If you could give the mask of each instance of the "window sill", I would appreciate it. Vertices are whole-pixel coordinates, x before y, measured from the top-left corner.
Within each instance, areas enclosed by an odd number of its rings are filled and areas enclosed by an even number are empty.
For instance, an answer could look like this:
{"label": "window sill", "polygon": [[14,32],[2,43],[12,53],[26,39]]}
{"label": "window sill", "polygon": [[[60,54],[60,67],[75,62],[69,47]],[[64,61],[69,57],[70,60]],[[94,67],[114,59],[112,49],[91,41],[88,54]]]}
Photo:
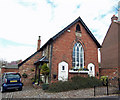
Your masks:
{"label": "window sill", "polygon": [[69,70],[69,73],[87,73],[88,75],[89,71],[82,71],[84,70],[80,71]]}

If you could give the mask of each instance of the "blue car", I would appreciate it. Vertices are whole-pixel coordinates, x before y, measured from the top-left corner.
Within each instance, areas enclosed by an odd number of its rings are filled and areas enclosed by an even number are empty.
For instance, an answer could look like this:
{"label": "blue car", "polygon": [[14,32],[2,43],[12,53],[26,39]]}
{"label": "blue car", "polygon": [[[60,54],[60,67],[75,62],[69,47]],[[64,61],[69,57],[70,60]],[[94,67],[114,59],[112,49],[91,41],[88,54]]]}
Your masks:
{"label": "blue car", "polygon": [[11,89],[18,89],[20,92],[22,90],[23,84],[21,81],[21,77],[19,73],[11,72],[6,72],[8,73],[3,73],[2,78],[1,92],[3,93],[5,91]]}

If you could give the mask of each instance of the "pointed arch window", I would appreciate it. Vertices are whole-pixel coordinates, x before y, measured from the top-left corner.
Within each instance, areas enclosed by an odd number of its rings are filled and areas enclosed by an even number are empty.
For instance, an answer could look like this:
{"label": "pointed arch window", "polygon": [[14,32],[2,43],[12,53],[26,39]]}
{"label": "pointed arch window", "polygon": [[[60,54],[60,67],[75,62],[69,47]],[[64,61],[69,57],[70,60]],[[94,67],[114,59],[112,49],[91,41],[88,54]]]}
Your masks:
{"label": "pointed arch window", "polygon": [[72,64],[75,70],[76,69],[80,69],[84,68],[84,51],[82,45],[80,43],[76,43],[73,48],[73,53],[72,57],[73,59]]}
{"label": "pointed arch window", "polygon": [[76,26],[76,32],[81,32],[80,25],[78,23]]}

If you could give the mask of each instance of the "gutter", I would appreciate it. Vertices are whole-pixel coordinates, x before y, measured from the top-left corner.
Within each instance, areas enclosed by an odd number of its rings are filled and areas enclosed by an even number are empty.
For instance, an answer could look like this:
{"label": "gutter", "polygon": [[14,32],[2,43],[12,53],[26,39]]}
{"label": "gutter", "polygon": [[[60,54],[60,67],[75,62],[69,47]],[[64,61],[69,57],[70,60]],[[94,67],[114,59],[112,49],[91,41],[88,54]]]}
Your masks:
{"label": "gutter", "polygon": [[51,72],[52,68],[51,70],[52,66],[52,58],[53,46],[53,42],[51,43],[50,54],[50,65],[49,66],[50,70],[49,75],[50,75],[49,80],[50,83],[51,81]]}

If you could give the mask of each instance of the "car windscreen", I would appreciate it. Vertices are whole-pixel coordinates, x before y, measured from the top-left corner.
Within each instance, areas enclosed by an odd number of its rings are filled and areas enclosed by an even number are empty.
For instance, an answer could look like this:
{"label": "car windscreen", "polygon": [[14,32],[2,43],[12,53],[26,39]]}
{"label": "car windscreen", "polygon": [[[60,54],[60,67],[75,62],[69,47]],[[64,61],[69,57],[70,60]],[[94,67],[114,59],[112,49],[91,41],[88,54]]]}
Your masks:
{"label": "car windscreen", "polygon": [[7,73],[6,78],[20,78],[20,75],[17,73],[14,74],[12,73],[9,74],[8,75]]}

